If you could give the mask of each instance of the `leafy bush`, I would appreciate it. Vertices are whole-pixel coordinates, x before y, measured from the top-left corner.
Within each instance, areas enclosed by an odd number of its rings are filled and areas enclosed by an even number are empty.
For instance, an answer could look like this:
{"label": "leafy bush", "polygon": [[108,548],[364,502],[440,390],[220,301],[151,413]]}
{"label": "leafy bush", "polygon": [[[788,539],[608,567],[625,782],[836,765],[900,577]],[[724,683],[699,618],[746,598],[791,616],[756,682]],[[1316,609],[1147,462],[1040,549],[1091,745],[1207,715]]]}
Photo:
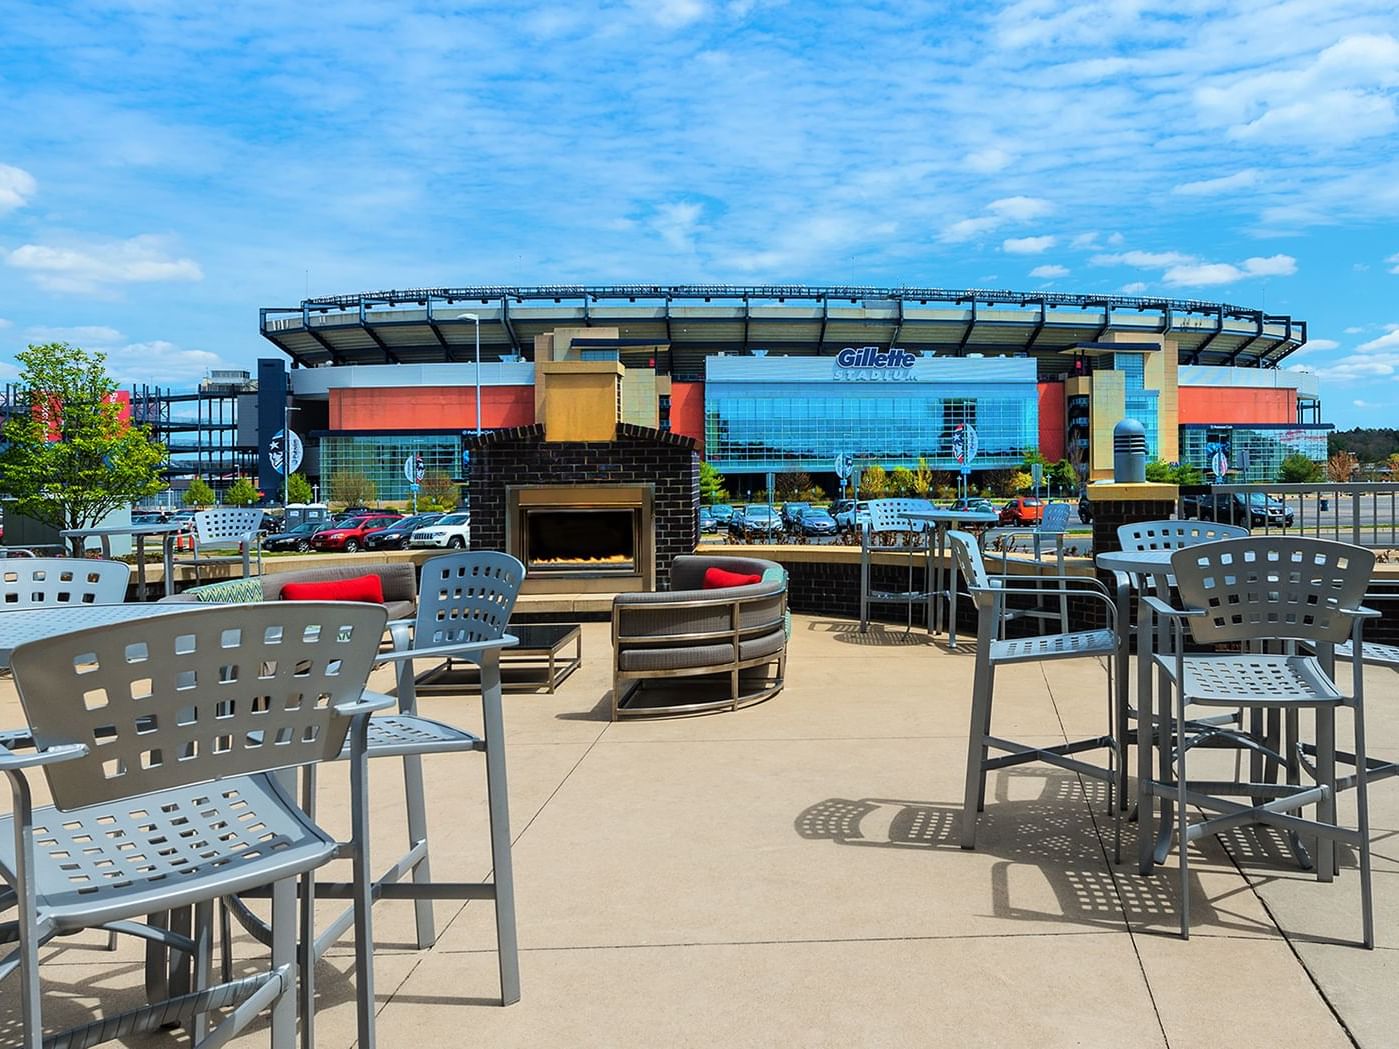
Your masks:
{"label": "leafy bush", "polygon": [[201,478],[195,477],[191,481],[182,498],[182,504],[187,507],[205,507],[213,505],[215,501],[215,494],[211,487]]}
{"label": "leafy bush", "polygon": [[1280,464],[1278,480],[1283,483],[1315,483],[1324,480],[1324,472],[1320,464],[1300,452],[1294,452],[1285,457]]}

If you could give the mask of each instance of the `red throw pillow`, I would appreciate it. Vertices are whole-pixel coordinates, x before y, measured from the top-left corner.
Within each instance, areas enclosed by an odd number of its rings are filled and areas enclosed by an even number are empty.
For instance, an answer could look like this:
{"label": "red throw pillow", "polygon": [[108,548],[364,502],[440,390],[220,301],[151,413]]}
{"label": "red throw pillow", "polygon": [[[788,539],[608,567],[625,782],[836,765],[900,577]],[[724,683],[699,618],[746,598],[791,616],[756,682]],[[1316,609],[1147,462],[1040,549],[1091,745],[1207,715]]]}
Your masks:
{"label": "red throw pillow", "polygon": [[705,569],[702,585],[703,589],[719,589],[756,584],[761,581],[761,575],[738,573],[711,566]]}
{"label": "red throw pillow", "polygon": [[347,579],[316,582],[286,583],[281,589],[280,595],[283,600],[351,601],[383,604],[384,598],[381,578],[376,574],[368,574]]}

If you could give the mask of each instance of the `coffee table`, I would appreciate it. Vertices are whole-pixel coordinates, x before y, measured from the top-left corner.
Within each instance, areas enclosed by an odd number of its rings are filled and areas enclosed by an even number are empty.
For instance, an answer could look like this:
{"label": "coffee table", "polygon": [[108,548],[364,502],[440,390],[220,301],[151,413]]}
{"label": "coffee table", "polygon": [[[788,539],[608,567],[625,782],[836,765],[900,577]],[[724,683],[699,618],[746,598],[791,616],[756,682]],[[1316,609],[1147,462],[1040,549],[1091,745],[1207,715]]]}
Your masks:
{"label": "coffee table", "polygon": [[[518,637],[519,645],[500,651],[500,669],[503,691],[536,692],[541,689],[550,694],[582,664],[581,631],[578,624],[512,624],[506,626],[506,633]],[[418,692],[455,692],[479,686],[477,667],[468,661],[449,659],[437,667],[424,672],[415,679]]]}

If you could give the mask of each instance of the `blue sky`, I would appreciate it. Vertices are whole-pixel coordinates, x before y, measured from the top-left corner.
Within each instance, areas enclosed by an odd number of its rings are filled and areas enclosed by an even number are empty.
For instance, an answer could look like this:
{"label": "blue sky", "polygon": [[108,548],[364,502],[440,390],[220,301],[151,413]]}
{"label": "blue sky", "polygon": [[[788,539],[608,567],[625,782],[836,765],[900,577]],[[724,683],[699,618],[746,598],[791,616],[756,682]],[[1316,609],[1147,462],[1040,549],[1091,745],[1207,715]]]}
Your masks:
{"label": "blue sky", "polygon": [[1228,301],[1307,319],[1313,341],[1294,360],[1321,373],[1326,417],[1339,425],[1395,425],[1399,388],[1399,23],[1392,3],[1296,2],[898,3],[828,4],[725,0],[589,3],[193,3],[183,0],[65,3],[0,0],[0,379],[14,375],[13,353],[29,341],[62,338],[106,351],[121,380],[191,385],[210,367],[246,366],[272,350],[257,334],[258,307],[294,305],[305,295],[407,286],[572,282],[845,282],[1145,293]]}

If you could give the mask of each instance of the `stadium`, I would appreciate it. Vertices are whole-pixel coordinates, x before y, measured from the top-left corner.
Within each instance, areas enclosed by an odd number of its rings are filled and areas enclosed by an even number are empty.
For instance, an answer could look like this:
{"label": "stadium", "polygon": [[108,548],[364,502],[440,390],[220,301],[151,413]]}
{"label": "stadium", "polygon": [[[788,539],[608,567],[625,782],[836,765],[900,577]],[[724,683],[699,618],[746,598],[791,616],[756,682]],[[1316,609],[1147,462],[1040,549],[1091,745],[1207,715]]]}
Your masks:
{"label": "stadium", "polygon": [[837,455],[850,455],[858,466],[957,468],[950,439],[957,426],[974,425],[980,441],[972,472],[1013,467],[1033,448],[1050,460],[1069,459],[1087,481],[1111,472],[1111,427],[1126,415],[1144,422],[1151,457],[1207,468],[1216,452],[1226,451],[1232,481],[1273,481],[1288,453],[1324,460],[1326,431],[1315,376],[1281,366],[1307,339],[1306,321],[1231,304],[1160,298],[862,286],[567,286],[412,289],[316,298],[260,311],[260,333],[284,355],[260,360],[255,388],[260,484],[279,484],[265,452],[269,437],[288,422],[307,437],[306,471],[315,479],[349,469],[372,477],[382,500],[407,497],[404,457],[421,453],[428,469],[460,476],[465,436],[478,431],[534,424],[551,374],[562,391],[564,366],[615,372],[624,421],[694,437],[708,460],[740,486],[761,487],[782,473],[805,473],[825,483]]}

